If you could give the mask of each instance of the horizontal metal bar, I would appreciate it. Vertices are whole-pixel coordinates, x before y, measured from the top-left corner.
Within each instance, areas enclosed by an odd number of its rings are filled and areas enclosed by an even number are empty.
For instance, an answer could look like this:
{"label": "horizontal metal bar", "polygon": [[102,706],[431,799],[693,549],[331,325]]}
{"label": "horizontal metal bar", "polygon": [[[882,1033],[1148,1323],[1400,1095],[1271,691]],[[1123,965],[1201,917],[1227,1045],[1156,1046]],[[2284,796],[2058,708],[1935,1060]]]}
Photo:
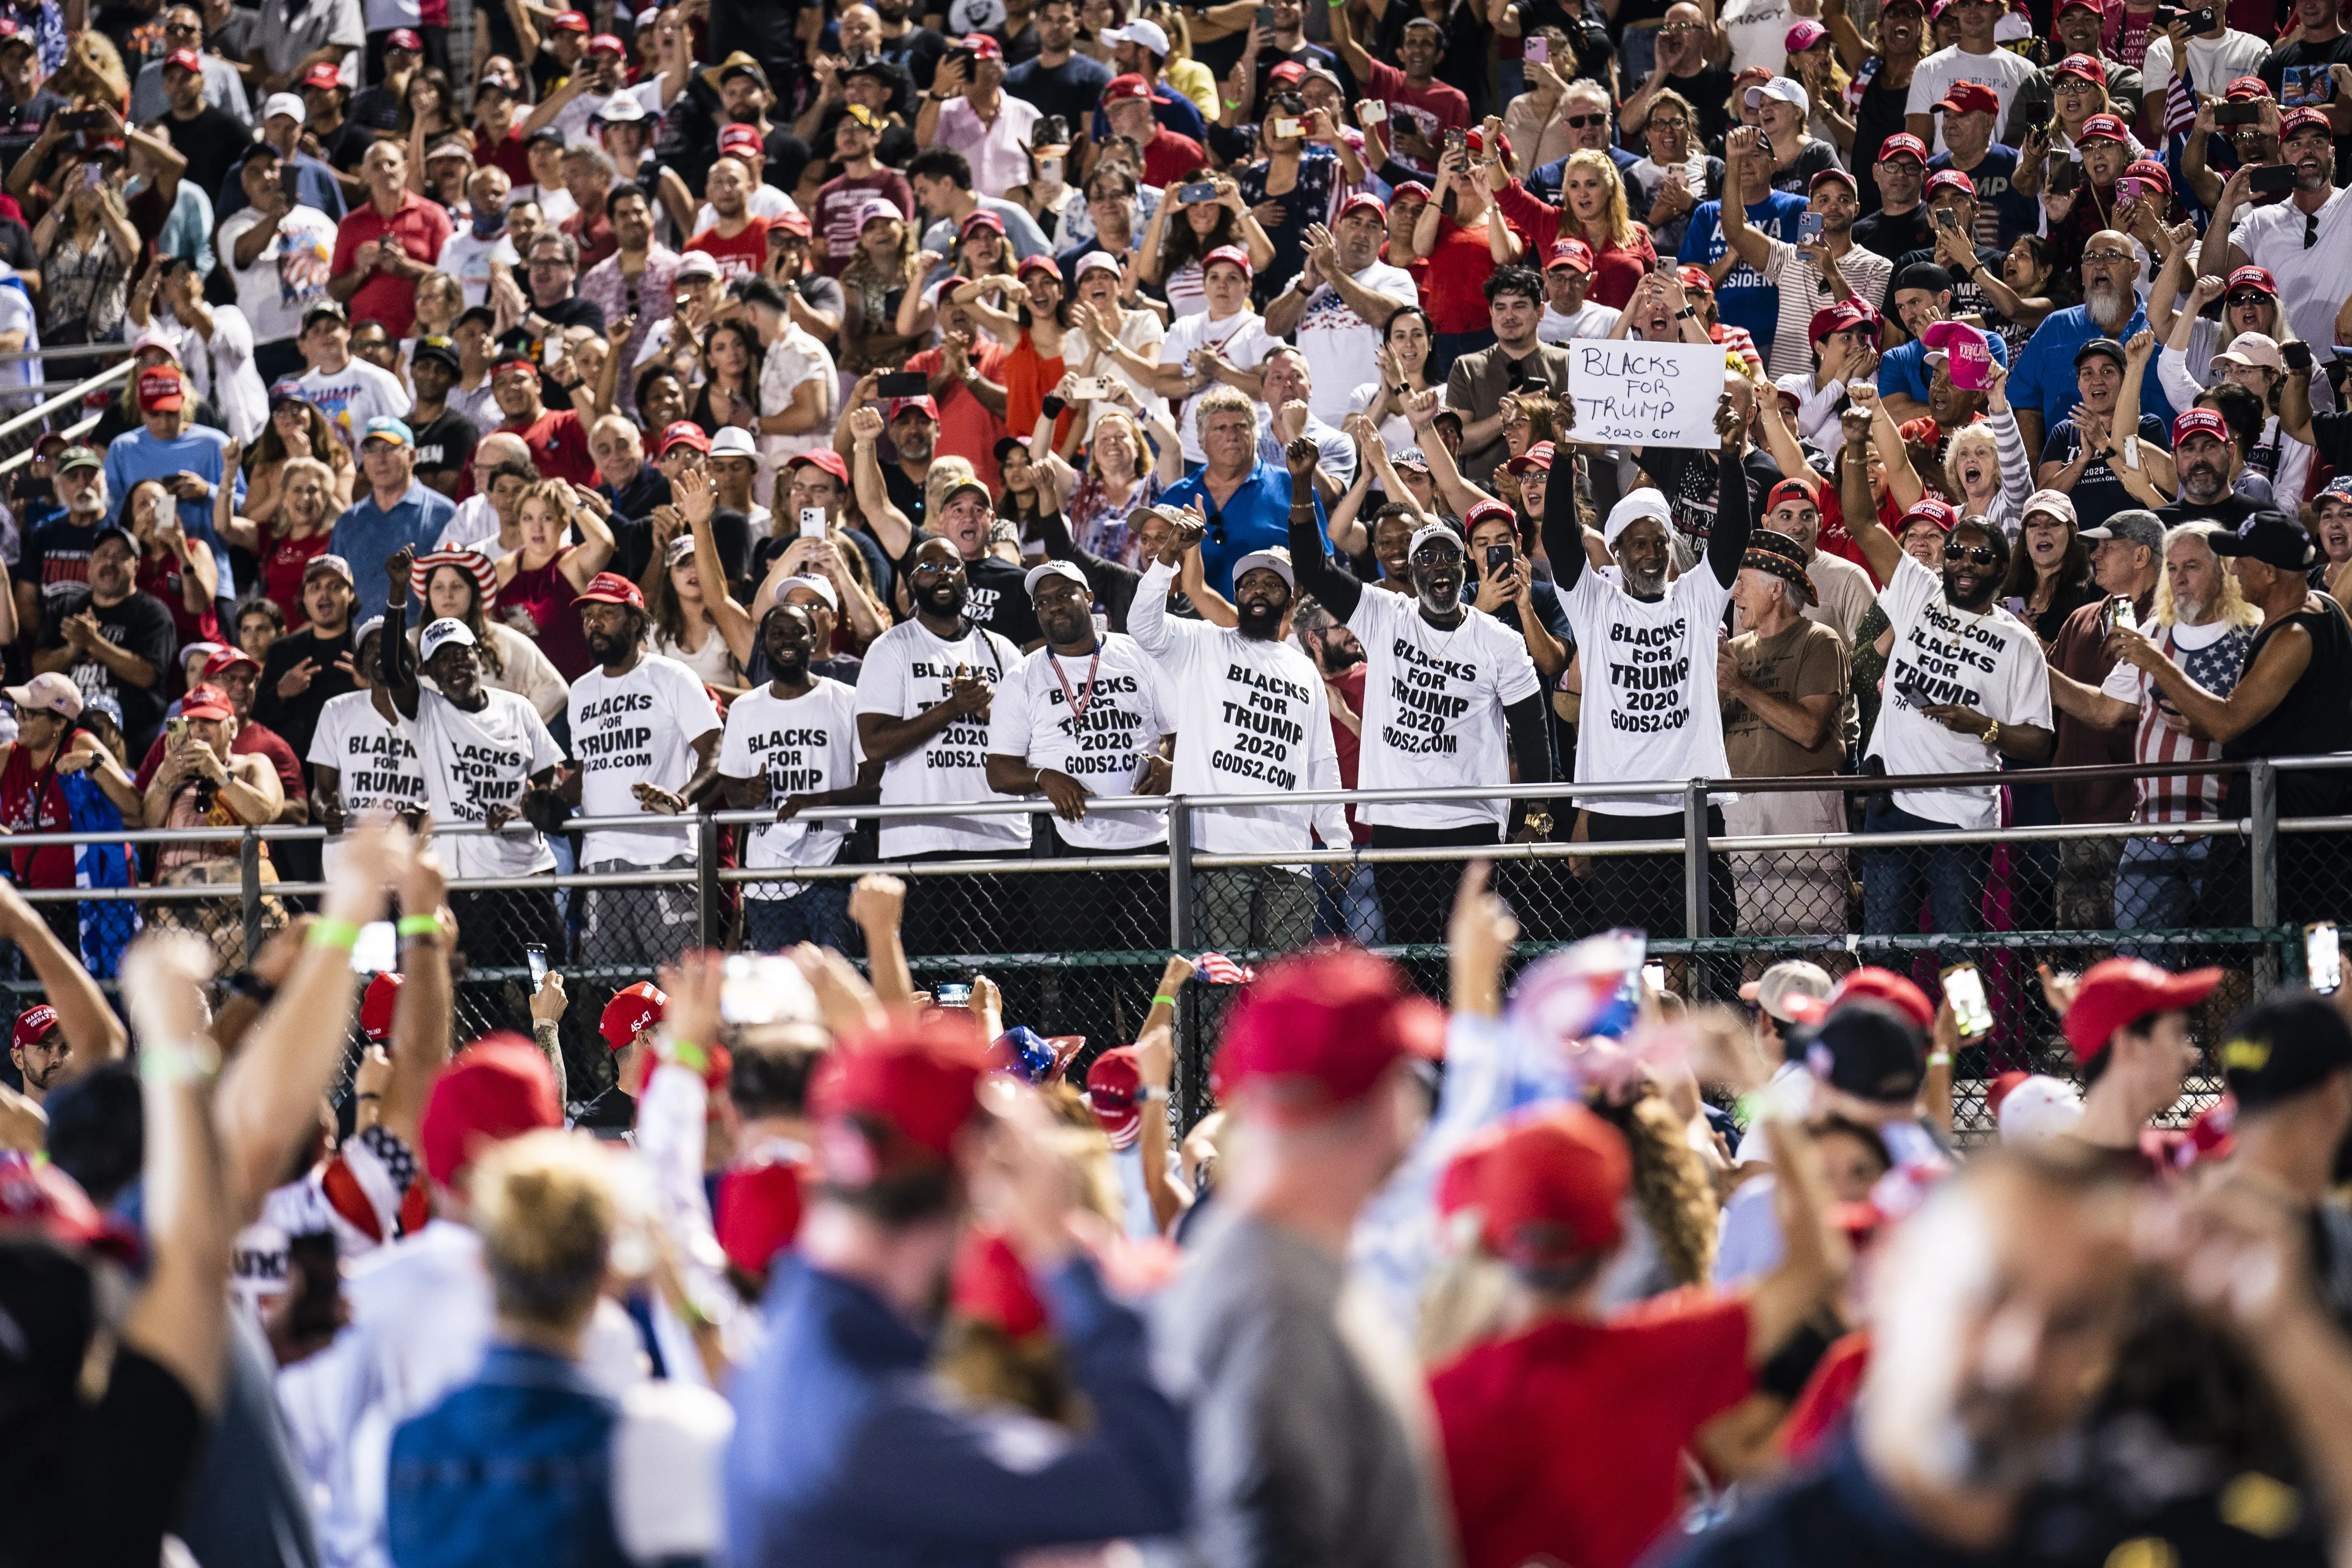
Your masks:
{"label": "horizontal metal bar", "polygon": [[[37,439],[34,444],[0,460],[0,477],[5,477],[21,468],[27,467],[37,454],[39,443]],[[69,442],[78,441],[94,429],[100,421],[100,416],[90,415],[58,432]]]}
{"label": "horizontal metal bar", "polygon": [[59,394],[0,423],[0,439],[5,439],[46,419],[47,416],[68,406],[77,405],[87,395],[127,378],[134,362],[125,361],[91,377],[70,391]]}
{"label": "horizontal metal bar", "polygon": [[0,354],[0,364],[100,358],[115,354],[128,358],[132,352],[130,344],[120,342],[105,342],[48,346],[37,350],[7,352]]}

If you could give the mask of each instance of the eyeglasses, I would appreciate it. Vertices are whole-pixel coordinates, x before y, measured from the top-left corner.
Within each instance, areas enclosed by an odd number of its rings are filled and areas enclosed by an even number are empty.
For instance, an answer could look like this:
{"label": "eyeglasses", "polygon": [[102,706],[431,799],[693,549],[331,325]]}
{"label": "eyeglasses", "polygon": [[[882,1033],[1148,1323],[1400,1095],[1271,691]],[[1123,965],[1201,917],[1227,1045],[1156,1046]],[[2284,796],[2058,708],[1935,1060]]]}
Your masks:
{"label": "eyeglasses", "polygon": [[2105,250],[2084,253],[2081,260],[2085,264],[2116,264],[2131,261],[2135,258],[2128,253],[2116,250]]}
{"label": "eyeglasses", "polygon": [[202,33],[201,23],[173,23],[166,22],[164,30],[167,35],[187,37],[200,37]]}
{"label": "eyeglasses", "polygon": [[1225,525],[1221,510],[1210,512],[1205,519],[1211,542],[1221,548],[1228,544]]}
{"label": "eyeglasses", "polygon": [[1980,545],[1964,550],[1948,546],[1945,553],[1948,562],[1958,561],[1979,565],[1991,565],[1996,559],[1995,552],[1989,547]]}
{"label": "eyeglasses", "polygon": [[1663,34],[1684,34],[1702,31],[1701,25],[1685,23],[1666,25],[1660,29]]}
{"label": "eyeglasses", "polygon": [[2318,216],[2316,212],[2305,214],[2305,226],[2302,247],[2306,250],[2314,247],[2316,242],[2318,228]]}
{"label": "eyeglasses", "polygon": [[1564,116],[1564,123],[1574,129],[1582,129],[1593,126],[1607,127],[1612,118],[1606,113]]}
{"label": "eyeglasses", "polygon": [[1654,131],[1687,130],[1690,121],[1685,117],[1664,118],[1654,115],[1647,123],[1646,130]]}

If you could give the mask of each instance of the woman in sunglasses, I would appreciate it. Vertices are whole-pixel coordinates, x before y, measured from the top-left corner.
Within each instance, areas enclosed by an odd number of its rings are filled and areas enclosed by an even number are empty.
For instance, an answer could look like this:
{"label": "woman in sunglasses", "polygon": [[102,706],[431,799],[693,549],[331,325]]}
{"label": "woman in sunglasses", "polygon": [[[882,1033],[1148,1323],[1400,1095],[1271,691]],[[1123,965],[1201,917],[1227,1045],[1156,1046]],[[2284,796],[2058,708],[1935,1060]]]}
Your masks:
{"label": "woman in sunglasses", "polygon": [[1692,213],[1701,201],[1721,199],[1725,168],[1722,159],[1708,154],[1694,135],[1696,114],[1688,100],[1670,89],[1656,93],[1643,133],[1646,154],[1624,171],[1635,210],[1644,212],[1654,244],[1662,254],[1678,252]]}

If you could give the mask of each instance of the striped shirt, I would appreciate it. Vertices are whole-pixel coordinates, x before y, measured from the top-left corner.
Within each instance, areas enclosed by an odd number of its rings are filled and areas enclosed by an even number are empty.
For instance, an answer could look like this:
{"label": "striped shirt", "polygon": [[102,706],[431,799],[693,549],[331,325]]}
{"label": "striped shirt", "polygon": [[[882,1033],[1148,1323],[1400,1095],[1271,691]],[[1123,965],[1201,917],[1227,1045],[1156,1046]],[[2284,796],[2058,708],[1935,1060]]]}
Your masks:
{"label": "striped shirt", "polygon": [[[2149,676],[2131,665],[2118,662],[2103,686],[2103,694],[2138,705],[2135,761],[2143,763],[2196,763],[2218,759],[2221,744],[2172,729],[2165,720],[2178,710],[2157,692]],[[2225,698],[2237,683],[2254,634],[2252,627],[2216,624],[2165,626],[2155,639],[2158,649],[2208,692]],[[2136,820],[2142,823],[2176,823],[2211,820],[2221,816],[2226,780],[2212,772],[2145,776],[2136,781]]]}

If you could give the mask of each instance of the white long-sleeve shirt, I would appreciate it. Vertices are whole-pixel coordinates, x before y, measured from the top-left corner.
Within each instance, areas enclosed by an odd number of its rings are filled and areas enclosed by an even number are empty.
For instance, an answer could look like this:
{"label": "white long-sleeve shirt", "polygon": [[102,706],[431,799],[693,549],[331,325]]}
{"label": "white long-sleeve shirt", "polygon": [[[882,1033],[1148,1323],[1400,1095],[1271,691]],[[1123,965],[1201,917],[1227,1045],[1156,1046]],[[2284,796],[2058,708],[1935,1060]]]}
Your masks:
{"label": "white long-sleeve shirt", "polygon": [[[1174,793],[1193,797],[1337,790],[1341,786],[1327,699],[1320,674],[1307,655],[1285,641],[1253,639],[1235,630],[1170,617],[1164,610],[1175,571],[1156,560],[1137,586],[1128,632],[1146,651],[1162,658],[1176,700]],[[1352,842],[1340,805],[1195,808],[1193,846],[1208,853],[1286,853],[1310,848],[1310,830],[1334,848]]]}

